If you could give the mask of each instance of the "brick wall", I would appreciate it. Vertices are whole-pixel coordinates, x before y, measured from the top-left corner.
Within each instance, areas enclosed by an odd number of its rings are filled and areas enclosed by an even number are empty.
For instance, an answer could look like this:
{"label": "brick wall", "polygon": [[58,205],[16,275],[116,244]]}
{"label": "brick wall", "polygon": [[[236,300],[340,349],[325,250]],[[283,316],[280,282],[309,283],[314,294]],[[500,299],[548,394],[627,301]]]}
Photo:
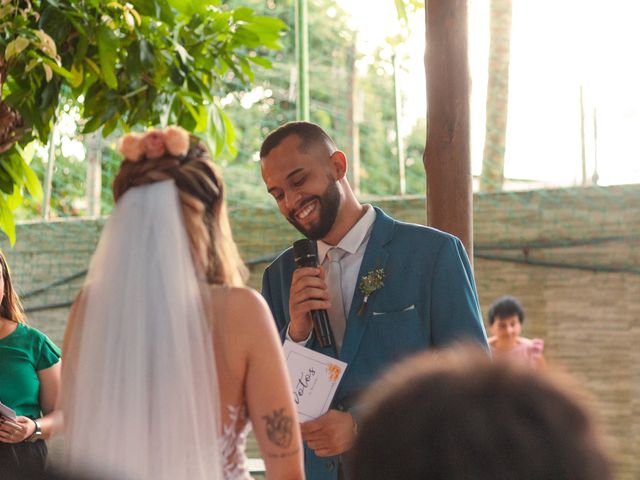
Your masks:
{"label": "brick wall", "polygon": [[[478,195],[474,198],[475,273],[483,314],[495,298],[506,293],[522,299],[527,314],[524,336],[544,338],[547,361],[568,370],[593,396],[594,407],[603,421],[617,465],[616,479],[628,480],[640,479],[640,351],[640,246],[640,186],[570,189]],[[60,344],[68,311],[64,305],[72,300],[82,282],[82,276],[97,242],[104,221],[75,220],[18,225],[18,241],[14,249],[1,242],[20,294],[33,294],[23,301],[28,308],[55,305],[59,307],[34,312],[29,315],[32,323]],[[273,208],[244,205],[229,205],[236,240],[246,260],[255,260],[249,285],[259,288],[261,273],[267,259],[300,236]],[[375,201],[386,211],[402,221],[425,223],[424,198]],[[44,293],[33,292],[44,286],[50,286]]]}

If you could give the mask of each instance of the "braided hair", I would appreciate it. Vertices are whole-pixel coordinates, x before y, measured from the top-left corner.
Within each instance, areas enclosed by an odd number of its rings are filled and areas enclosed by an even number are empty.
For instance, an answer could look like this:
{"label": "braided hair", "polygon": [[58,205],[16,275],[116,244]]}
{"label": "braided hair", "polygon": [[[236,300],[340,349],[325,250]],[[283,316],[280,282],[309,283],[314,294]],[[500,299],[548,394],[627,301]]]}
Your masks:
{"label": "braided hair", "polygon": [[242,286],[248,275],[233,239],[224,200],[224,185],[220,173],[211,160],[207,147],[200,141],[192,136],[186,155],[176,155],[166,152],[158,158],[148,158],[143,155],[138,161],[123,161],[113,184],[113,195],[116,202],[131,188],[171,179],[179,190],[183,216],[196,268],[204,274],[208,283],[235,286]]}

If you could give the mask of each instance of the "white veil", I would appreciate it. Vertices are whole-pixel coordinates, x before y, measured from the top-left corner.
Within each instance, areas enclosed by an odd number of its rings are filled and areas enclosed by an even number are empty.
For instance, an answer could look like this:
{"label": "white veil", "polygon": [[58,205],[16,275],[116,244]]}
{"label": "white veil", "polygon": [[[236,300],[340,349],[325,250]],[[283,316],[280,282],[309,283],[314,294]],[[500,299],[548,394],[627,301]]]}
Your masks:
{"label": "white veil", "polygon": [[73,337],[69,342],[70,357],[76,358],[75,367],[67,372],[63,386],[63,406],[65,418],[65,457],[70,470],[95,472],[108,478],[130,480],[155,479],[222,479],[220,454],[217,443],[219,420],[218,385],[213,353],[211,330],[204,311],[202,294],[192,259],[176,186],[172,179],[130,189],[119,200],[105,226],[87,275]]}

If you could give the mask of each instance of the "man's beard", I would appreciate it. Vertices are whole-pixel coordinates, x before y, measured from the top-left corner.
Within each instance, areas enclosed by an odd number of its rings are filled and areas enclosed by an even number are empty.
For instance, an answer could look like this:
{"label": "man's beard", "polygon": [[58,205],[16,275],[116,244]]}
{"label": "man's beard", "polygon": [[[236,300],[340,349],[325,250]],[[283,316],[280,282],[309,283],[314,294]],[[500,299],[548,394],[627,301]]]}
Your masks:
{"label": "man's beard", "polygon": [[287,216],[287,220],[301,233],[311,240],[318,240],[324,238],[329,232],[333,226],[337,217],[341,199],[340,191],[335,180],[329,176],[329,184],[321,196],[315,196],[311,198],[318,201],[318,222],[307,229],[298,223],[292,212]]}

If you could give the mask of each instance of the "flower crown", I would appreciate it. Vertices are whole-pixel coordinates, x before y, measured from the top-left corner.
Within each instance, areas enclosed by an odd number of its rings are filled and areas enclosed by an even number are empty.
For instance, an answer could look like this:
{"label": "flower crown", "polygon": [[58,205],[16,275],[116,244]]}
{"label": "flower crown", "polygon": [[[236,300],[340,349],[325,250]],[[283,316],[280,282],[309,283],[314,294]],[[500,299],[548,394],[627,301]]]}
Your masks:
{"label": "flower crown", "polygon": [[183,156],[187,154],[190,143],[189,134],[184,128],[177,126],[170,126],[162,130],[156,129],[152,129],[144,133],[128,133],[121,138],[118,145],[118,150],[124,157],[126,161],[136,162],[140,160],[143,156],[148,159],[155,159],[163,157],[167,152],[174,156]]}

